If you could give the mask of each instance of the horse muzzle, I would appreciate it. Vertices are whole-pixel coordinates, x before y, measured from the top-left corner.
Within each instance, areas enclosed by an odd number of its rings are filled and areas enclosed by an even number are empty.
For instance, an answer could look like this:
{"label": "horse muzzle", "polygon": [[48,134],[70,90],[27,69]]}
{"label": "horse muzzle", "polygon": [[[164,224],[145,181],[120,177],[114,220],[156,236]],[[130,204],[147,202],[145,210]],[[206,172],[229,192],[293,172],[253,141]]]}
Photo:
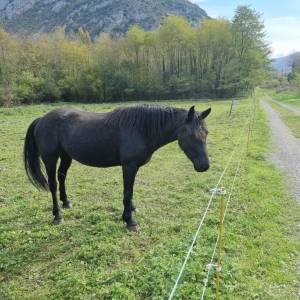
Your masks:
{"label": "horse muzzle", "polygon": [[195,162],[193,165],[194,165],[194,167],[195,171],[200,172],[204,172],[208,170],[210,166],[209,163],[210,162],[200,163]]}

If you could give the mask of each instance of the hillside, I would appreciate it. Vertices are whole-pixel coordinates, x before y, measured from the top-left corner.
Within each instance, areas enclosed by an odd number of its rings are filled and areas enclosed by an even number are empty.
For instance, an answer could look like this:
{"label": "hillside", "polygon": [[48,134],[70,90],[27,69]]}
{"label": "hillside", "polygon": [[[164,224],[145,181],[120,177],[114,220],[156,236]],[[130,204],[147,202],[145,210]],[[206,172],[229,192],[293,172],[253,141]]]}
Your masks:
{"label": "hillside", "polygon": [[283,57],[275,58],[272,64],[273,67],[276,71],[286,73],[290,72],[292,67],[293,62],[297,59],[300,58],[300,52],[296,52],[294,53]]}
{"label": "hillside", "polygon": [[44,32],[51,32],[58,26],[64,27],[67,32],[76,31],[80,26],[89,31],[93,38],[102,32],[107,32],[117,36],[124,34],[132,24],[138,24],[146,30],[151,30],[158,27],[164,17],[171,15],[179,15],[184,16],[193,24],[197,24],[202,18],[209,18],[205,11],[198,6],[186,0],[75,0],[71,1],[61,0],[0,0],[0,19],[5,28],[11,32],[29,34]]}

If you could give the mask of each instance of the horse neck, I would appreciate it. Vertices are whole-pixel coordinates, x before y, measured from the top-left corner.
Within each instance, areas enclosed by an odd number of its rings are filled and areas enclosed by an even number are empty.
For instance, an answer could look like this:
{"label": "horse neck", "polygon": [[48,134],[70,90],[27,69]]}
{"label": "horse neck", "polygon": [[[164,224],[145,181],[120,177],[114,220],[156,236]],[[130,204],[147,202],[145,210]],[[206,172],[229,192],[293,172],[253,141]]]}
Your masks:
{"label": "horse neck", "polygon": [[173,115],[164,125],[161,132],[152,138],[152,142],[154,149],[155,150],[161,147],[178,139],[178,129],[183,125],[185,120],[186,120],[187,111],[183,109],[175,109],[175,111]]}

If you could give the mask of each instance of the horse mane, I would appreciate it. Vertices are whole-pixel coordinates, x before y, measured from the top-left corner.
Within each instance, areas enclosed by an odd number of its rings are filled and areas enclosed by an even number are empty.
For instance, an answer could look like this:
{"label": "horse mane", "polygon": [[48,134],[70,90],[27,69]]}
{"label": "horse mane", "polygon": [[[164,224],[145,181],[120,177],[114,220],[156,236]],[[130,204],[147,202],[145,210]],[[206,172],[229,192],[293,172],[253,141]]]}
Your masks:
{"label": "horse mane", "polygon": [[113,127],[124,128],[128,129],[132,131],[137,131],[141,133],[145,136],[151,138],[162,134],[164,128],[174,125],[181,121],[182,117],[178,118],[179,114],[182,116],[185,110],[171,107],[166,107],[155,105],[148,105],[144,104],[130,107],[123,107],[117,108],[111,112],[107,114],[105,119],[107,124]]}

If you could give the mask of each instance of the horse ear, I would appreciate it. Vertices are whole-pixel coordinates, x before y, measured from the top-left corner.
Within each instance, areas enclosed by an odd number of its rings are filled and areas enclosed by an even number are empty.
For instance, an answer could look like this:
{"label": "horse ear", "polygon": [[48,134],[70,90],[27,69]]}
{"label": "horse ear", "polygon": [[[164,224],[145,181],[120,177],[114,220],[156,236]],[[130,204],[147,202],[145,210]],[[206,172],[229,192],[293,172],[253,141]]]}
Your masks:
{"label": "horse ear", "polygon": [[201,113],[201,118],[204,119],[210,114],[211,110],[211,108],[210,108],[202,112]]}
{"label": "horse ear", "polygon": [[192,106],[189,110],[187,118],[187,123],[188,123],[194,120],[195,112],[195,106]]}

